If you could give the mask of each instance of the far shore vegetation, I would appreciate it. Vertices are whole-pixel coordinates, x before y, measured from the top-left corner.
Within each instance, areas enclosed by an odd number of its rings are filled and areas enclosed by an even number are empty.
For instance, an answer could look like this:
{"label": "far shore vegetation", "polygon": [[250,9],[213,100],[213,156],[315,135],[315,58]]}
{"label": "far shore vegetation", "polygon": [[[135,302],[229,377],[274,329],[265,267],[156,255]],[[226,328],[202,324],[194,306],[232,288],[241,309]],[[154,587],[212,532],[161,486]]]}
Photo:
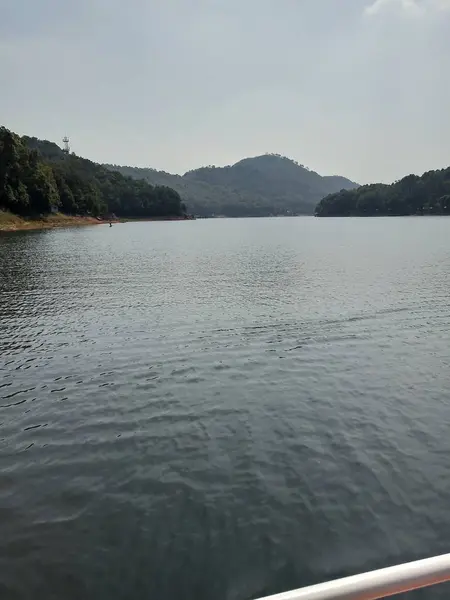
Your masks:
{"label": "far shore vegetation", "polygon": [[335,216],[397,216],[420,215],[450,215],[450,168],[439,170],[429,171],[420,176],[411,174],[390,185],[382,184],[364,185],[352,190],[344,190],[327,196],[320,201],[316,208],[315,214],[320,217]]}
{"label": "far shore vegetation", "polygon": [[2,222],[12,222],[10,214],[30,223],[38,221],[47,224],[61,222],[63,214],[70,218],[67,222],[84,223],[97,217],[108,219],[114,215],[118,218],[182,218],[186,213],[186,208],[178,192],[166,186],[154,186],[143,180],[138,181],[85,159],[64,151],[55,144],[31,138],[18,136],[4,127],[0,127],[0,209],[3,213]]}
{"label": "far shore vegetation", "polygon": [[340,176],[324,177],[281,155],[271,154],[245,159],[228,167],[204,167],[179,176],[147,169],[98,164],[62,149],[54,143],[16,134],[0,126],[0,230],[37,229],[90,224],[113,220],[190,220],[185,201],[198,217],[291,216],[306,214],[320,216],[377,216],[450,215],[450,168],[426,172],[421,176],[409,175],[391,184],[373,184],[360,186]]}

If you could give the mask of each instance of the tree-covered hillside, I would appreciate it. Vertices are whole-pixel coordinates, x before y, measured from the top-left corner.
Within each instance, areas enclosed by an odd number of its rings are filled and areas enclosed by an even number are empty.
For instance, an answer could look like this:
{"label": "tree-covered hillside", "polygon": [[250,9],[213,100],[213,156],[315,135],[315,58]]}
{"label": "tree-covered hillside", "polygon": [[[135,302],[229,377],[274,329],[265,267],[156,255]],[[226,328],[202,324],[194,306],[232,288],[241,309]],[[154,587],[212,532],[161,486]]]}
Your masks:
{"label": "tree-covered hillside", "polygon": [[178,216],[183,213],[184,207],[178,193],[165,186],[153,186],[144,181],[138,181],[109,170],[88,160],[64,152],[54,143],[27,137],[20,137],[4,127],[0,127],[0,208],[22,216],[50,213],[57,210],[69,214],[89,214],[95,216],[113,212],[119,216],[152,217]]}
{"label": "tree-covered hillside", "polygon": [[323,198],[318,204],[315,212],[317,216],[377,216],[384,215],[389,216],[435,214],[450,214],[450,166],[449,168],[435,171],[428,171],[421,176],[409,175],[391,185],[379,184],[365,185],[353,190],[342,191]]}
{"label": "tree-covered hillside", "polygon": [[222,167],[209,166],[194,170],[180,176],[148,169],[110,165],[105,166],[137,179],[144,179],[153,184],[165,184],[175,189],[189,206],[190,211],[203,216],[221,215],[230,216],[259,216],[293,214],[313,214],[317,202],[326,195],[344,188],[353,188],[358,185],[340,176],[323,177],[290,159],[279,155],[270,154],[242,160],[232,166]]}

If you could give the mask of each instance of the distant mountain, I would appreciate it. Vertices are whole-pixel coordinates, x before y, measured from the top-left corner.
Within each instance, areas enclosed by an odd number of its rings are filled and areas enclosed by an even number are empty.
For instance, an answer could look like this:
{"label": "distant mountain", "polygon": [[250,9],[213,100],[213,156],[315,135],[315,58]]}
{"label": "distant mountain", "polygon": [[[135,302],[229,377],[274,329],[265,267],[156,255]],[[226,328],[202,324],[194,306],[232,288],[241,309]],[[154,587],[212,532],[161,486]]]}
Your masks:
{"label": "distant mountain", "polygon": [[391,216],[433,214],[450,214],[450,167],[446,169],[425,172],[421,177],[411,174],[390,185],[382,184],[375,184],[365,185],[352,190],[344,190],[328,195],[318,203],[315,212],[317,216]]}
{"label": "distant mountain", "polygon": [[273,153],[252,158],[246,158],[231,166],[221,167],[209,166],[190,171],[181,176],[146,168],[111,165],[104,166],[136,179],[144,179],[153,185],[166,185],[176,190],[187,205],[188,211],[201,216],[261,216],[291,214],[313,214],[315,207],[321,198],[342,189],[354,189],[359,185],[341,176],[322,176],[288,158]]}

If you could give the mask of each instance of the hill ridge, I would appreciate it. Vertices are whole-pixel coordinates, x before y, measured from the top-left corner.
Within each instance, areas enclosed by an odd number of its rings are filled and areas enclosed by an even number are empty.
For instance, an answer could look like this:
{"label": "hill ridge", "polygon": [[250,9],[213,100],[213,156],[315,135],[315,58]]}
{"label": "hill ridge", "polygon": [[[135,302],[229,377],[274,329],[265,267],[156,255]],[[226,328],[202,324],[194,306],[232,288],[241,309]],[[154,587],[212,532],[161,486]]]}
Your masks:
{"label": "hill ridge", "polygon": [[96,216],[114,213],[120,216],[161,218],[168,217],[185,217],[185,208],[179,195],[169,187],[153,186],[144,180],[138,181],[123,176],[87,159],[65,152],[55,143],[28,136],[20,136],[1,125],[0,133],[0,209],[21,216],[38,216],[56,212],[61,212],[67,215],[83,215]]}
{"label": "hill ridge", "polygon": [[105,167],[136,179],[144,179],[153,185],[166,185],[176,190],[187,205],[189,211],[202,216],[260,216],[308,214],[312,215],[319,200],[329,194],[344,189],[354,189],[358,184],[340,175],[323,176],[288,157],[280,154],[267,153],[257,156],[244,158],[230,165],[221,166],[209,165],[187,171],[182,175],[157,170],[150,167],[136,167],[105,164]]}

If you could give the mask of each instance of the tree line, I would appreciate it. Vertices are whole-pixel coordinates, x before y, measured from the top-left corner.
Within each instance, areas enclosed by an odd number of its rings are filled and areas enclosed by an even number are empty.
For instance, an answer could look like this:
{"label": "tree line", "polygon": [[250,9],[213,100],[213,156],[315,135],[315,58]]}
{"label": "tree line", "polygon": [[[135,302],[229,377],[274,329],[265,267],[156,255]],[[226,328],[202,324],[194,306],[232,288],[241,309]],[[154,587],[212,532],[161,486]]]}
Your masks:
{"label": "tree line", "polygon": [[118,216],[131,217],[159,217],[180,216],[185,213],[186,208],[177,192],[166,186],[154,186],[143,180],[135,180],[83,158],[64,152],[56,144],[28,137],[21,137],[4,127],[0,127],[0,208],[22,216],[40,215],[58,211],[71,215],[84,215],[101,216],[113,213]]}
{"label": "tree line", "polygon": [[422,215],[429,214],[450,214],[450,167],[445,169],[425,172],[422,176],[409,175],[391,185],[381,184],[364,185],[352,190],[344,190],[328,195],[318,203],[315,212],[317,216],[390,216]]}

